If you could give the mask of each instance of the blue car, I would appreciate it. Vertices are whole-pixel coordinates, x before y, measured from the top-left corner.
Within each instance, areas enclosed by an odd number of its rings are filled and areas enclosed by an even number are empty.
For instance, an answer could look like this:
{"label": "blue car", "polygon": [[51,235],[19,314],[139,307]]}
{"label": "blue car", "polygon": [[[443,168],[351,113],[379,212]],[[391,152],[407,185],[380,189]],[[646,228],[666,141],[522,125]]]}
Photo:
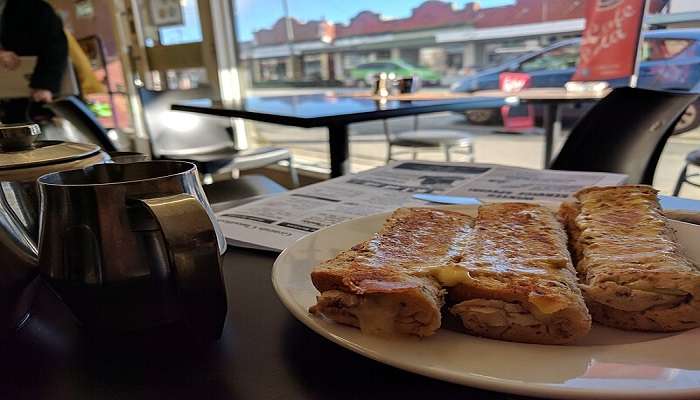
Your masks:
{"label": "blue car", "polygon": [[[639,73],[638,86],[644,88],[670,90],[691,90],[700,88],[700,29],[676,29],[672,30],[656,30],[645,33]],[[531,75],[531,87],[563,87],[573,76],[579,56],[580,38],[558,42],[537,52],[530,53],[498,66],[485,69],[454,84],[452,90],[458,92],[470,92],[489,89],[499,89],[499,74],[503,72],[522,72]],[[700,100],[688,106],[675,128],[675,133],[682,133],[693,129],[700,125]],[[476,124],[499,123],[500,115],[497,109],[471,110],[465,113],[469,122]],[[565,120],[575,120],[585,112],[590,105],[566,108],[564,115]],[[614,86],[617,82],[609,82]]]}

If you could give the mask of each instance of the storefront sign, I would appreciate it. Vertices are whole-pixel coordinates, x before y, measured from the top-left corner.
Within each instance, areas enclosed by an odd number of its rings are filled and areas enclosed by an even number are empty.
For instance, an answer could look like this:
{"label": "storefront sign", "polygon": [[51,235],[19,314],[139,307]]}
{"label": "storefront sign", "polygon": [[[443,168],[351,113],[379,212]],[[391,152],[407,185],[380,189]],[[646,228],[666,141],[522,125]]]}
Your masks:
{"label": "storefront sign", "polygon": [[502,91],[507,92],[516,92],[530,85],[529,84],[531,79],[530,75],[525,73],[509,72],[504,72],[499,75],[499,86]]}
{"label": "storefront sign", "polygon": [[94,5],[92,0],[83,0],[75,2],[75,10],[77,18],[93,18],[95,13],[94,12]]}
{"label": "storefront sign", "polygon": [[573,81],[604,81],[623,78],[630,78],[630,83],[634,84],[636,74],[639,43],[645,11],[646,0],[589,0],[587,3],[586,24],[583,34],[578,65],[573,77]]}
{"label": "storefront sign", "polygon": [[[534,115],[534,107],[531,105],[519,105],[515,106],[505,105],[500,108],[505,130],[509,132],[516,132],[533,128],[535,124]],[[514,93],[531,86],[531,76],[525,73],[509,72],[504,72],[499,75],[499,86],[502,91],[510,93]]]}
{"label": "storefront sign", "polygon": [[179,0],[149,0],[151,18],[153,25],[160,27],[178,25],[183,25],[183,19],[182,8]]}

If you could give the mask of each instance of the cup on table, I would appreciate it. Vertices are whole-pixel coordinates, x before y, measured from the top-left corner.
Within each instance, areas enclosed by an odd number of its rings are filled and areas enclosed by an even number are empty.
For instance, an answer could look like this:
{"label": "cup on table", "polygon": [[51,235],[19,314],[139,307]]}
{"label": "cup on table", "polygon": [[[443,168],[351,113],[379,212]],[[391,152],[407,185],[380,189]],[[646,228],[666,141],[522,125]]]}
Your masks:
{"label": "cup on table", "polygon": [[417,92],[421,86],[420,78],[416,76],[408,77],[400,78],[395,80],[395,85],[397,89],[400,94],[408,94]]}

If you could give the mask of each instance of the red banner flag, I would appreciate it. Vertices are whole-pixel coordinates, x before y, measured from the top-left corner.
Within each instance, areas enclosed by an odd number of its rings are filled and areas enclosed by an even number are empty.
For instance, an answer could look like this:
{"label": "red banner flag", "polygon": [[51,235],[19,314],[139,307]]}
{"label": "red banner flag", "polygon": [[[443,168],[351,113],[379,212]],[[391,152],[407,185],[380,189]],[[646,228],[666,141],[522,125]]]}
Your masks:
{"label": "red banner flag", "polygon": [[572,80],[577,81],[605,81],[614,79],[630,77],[636,74],[638,46],[645,12],[646,0],[587,0],[586,25],[583,33],[578,65]]}

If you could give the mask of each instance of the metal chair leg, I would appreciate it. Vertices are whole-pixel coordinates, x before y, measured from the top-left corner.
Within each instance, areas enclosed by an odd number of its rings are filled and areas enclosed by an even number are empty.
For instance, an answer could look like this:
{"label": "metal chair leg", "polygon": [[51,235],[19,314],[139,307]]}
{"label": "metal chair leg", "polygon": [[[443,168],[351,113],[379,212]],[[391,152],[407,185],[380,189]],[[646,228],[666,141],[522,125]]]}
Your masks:
{"label": "metal chair leg", "polygon": [[392,159],[392,146],[390,142],[387,142],[387,150],[385,163],[389,163]]}
{"label": "metal chair leg", "polygon": [[448,162],[452,161],[451,160],[450,154],[450,150],[451,146],[445,145],[444,148],[445,161]]}
{"label": "metal chair leg", "polygon": [[416,148],[412,148],[411,155],[412,153],[412,160],[416,160],[417,158],[417,150],[414,149]]}
{"label": "metal chair leg", "polygon": [[299,187],[299,179],[297,171],[294,166],[293,163],[293,157],[291,157],[287,160],[288,162],[288,169],[290,176],[293,189]]}
{"label": "metal chair leg", "polygon": [[682,186],[685,181],[686,183],[686,179],[688,164],[686,163],[683,168],[676,183],[673,193],[673,196],[677,196],[679,193]]}
{"label": "metal chair leg", "polygon": [[473,143],[468,146],[469,151],[468,156],[468,162],[473,163],[475,162],[475,148],[473,144]]}

